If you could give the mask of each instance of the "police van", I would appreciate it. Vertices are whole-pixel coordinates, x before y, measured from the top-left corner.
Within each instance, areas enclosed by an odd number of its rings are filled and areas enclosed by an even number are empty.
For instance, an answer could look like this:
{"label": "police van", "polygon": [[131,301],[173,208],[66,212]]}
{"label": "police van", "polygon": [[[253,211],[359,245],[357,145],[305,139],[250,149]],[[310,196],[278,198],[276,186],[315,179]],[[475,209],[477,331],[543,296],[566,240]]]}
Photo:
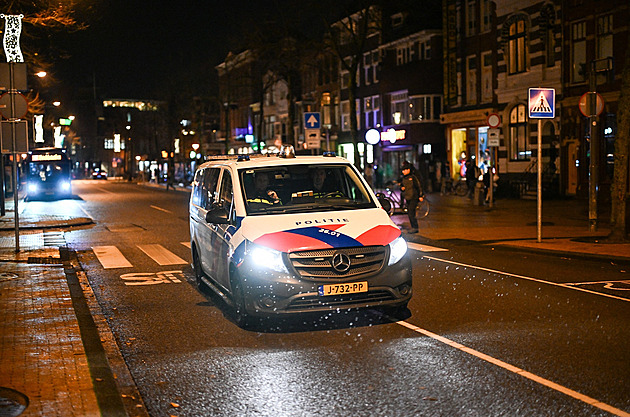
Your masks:
{"label": "police van", "polygon": [[373,307],[405,309],[412,294],[412,271],[406,243],[399,228],[393,223],[362,176],[350,162],[331,153],[320,156],[296,156],[289,151],[271,156],[247,155],[216,157],[202,164],[195,173],[189,206],[191,247],[195,277],[200,290],[209,288],[232,306],[237,323],[242,326],[255,316],[272,316]]}

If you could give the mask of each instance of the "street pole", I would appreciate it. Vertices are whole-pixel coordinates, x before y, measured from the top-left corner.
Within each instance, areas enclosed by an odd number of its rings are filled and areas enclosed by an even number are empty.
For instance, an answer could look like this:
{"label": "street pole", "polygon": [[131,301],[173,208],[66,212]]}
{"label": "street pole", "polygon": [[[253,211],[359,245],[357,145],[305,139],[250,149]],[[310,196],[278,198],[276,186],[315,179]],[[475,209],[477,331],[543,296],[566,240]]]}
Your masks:
{"label": "street pole", "polygon": [[540,243],[542,242],[542,119],[539,118],[538,121],[537,131],[538,135],[537,142],[537,189],[538,189],[537,196],[537,242]]}
{"label": "street pole", "polygon": [[14,89],[14,62],[10,61],[9,64],[9,79],[10,87],[9,85],[10,97],[10,113],[11,133],[12,139],[13,169],[12,183],[14,202],[14,216],[15,238],[15,251],[20,252],[19,233],[19,218],[18,199],[17,176],[18,175],[17,164],[16,128],[15,105],[15,96],[16,92]]}
{"label": "street pole", "polygon": [[589,229],[592,233],[597,230],[598,216],[597,204],[598,196],[598,153],[597,126],[597,110],[596,75],[594,62],[591,62],[589,73],[589,92],[588,96],[589,128],[590,150],[589,173]]}

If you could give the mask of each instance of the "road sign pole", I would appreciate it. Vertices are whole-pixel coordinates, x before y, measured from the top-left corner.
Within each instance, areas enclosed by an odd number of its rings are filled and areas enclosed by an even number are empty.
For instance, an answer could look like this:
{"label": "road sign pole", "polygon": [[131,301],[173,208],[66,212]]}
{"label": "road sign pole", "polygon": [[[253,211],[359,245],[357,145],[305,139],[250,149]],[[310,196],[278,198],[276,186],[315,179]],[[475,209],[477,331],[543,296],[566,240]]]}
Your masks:
{"label": "road sign pole", "polygon": [[14,201],[14,216],[15,238],[15,252],[20,252],[19,233],[19,217],[18,198],[17,177],[18,173],[17,162],[16,124],[15,113],[15,96],[16,92],[14,88],[14,62],[9,62],[10,104],[11,126],[13,165],[12,185]]}
{"label": "road sign pole", "polygon": [[537,197],[537,242],[540,243],[542,242],[542,119],[538,118],[538,122],[537,135],[538,133],[537,142],[537,190],[538,188]]}
{"label": "road sign pole", "polygon": [[596,75],[593,62],[589,72],[589,93],[588,97],[589,125],[590,157],[589,166],[589,230],[592,232],[597,230],[598,216],[597,204],[598,196],[598,160],[599,154],[598,150],[597,129],[597,112]]}

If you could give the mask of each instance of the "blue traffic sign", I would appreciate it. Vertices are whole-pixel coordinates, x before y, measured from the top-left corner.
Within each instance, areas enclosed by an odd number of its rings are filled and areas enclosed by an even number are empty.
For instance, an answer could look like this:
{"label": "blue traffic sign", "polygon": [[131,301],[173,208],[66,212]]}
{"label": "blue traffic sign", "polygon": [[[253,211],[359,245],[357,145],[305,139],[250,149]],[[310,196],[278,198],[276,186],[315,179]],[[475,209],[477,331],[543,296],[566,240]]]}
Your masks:
{"label": "blue traffic sign", "polygon": [[318,112],[305,112],[304,115],[304,125],[306,129],[320,129],[320,113]]}
{"label": "blue traffic sign", "polygon": [[529,88],[529,118],[555,118],[555,89],[551,88]]}

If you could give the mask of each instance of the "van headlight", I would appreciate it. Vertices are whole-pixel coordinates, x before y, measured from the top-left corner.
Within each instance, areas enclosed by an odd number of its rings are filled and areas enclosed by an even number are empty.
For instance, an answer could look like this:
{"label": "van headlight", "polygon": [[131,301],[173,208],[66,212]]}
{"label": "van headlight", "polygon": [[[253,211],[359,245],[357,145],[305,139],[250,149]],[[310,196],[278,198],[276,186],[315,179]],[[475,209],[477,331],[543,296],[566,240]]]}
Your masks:
{"label": "van headlight", "polygon": [[70,182],[66,181],[61,181],[59,185],[59,188],[63,191],[69,191],[70,189]]}
{"label": "van headlight", "polygon": [[389,244],[390,248],[390,253],[388,265],[392,265],[398,262],[403,258],[407,251],[407,243],[401,235]]}
{"label": "van headlight", "polygon": [[254,264],[262,269],[269,269],[277,272],[289,274],[283,259],[282,252],[269,248],[254,244],[253,243],[248,254]]}
{"label": "van headlight", "polygon": [[27,188],[28,192],[35,193],[38,191],[38,185],[35,183],[28,183],[28,184]]}

